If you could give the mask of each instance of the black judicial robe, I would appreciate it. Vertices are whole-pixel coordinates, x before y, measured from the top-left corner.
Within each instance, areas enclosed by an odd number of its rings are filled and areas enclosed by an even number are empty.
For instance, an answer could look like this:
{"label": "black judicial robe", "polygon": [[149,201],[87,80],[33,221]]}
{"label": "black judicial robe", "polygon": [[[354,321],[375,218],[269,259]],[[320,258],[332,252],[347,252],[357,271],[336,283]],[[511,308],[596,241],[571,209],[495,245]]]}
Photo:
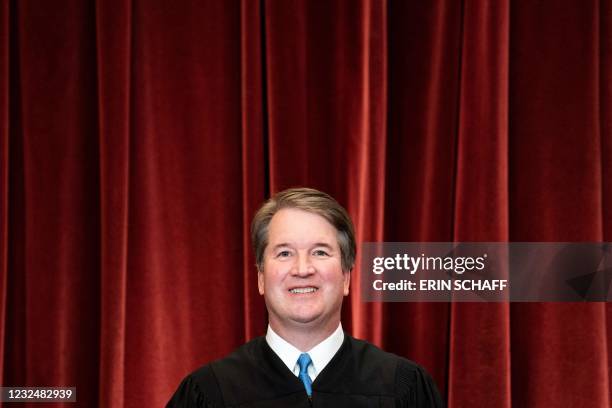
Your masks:
{"label": "black judicial robe", "polygon": [[215,361],[193,372],[184,379],[169,402],[166,408],[210,408],[227,407],[246,408],[315,407],[344,408],[372,408],[443,407],[440,395],[430,376],[418,365],[408,360],[384,351],[365,341],[354,339],[345,333],[344,343],[328,364],[318,375],[312,385],[312,398],[308,398],[301,380],[292,373],[266,342],[265,337],[259,337],[245,344],[224,359]]}

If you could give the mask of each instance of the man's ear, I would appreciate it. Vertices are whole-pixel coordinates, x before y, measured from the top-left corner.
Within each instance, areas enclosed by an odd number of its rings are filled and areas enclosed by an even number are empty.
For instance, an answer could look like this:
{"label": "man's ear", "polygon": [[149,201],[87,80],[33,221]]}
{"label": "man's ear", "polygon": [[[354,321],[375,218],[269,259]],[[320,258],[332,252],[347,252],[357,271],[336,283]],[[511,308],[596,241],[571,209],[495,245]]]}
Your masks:
{"label": "man's ear", "polygon": [[343,276],[344,280],[343,285],[344,286],[343,290],[344,296],[348,296],[350,287],[350,281],[352,268],[351,270],[345,271],[343,271]]}
{"label": "man's ear", "polygon": [[264,295],[264,281],[263,270],[258,267],[260,266],[257,267],[258,273],[258,287],[259,293],[260,295]]}

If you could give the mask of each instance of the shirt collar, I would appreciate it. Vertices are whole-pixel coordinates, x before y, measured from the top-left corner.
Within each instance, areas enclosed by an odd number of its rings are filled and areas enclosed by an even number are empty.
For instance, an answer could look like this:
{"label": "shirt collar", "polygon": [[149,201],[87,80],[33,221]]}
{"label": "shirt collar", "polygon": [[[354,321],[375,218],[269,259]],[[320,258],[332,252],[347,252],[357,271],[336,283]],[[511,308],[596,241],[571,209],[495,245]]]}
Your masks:
{"label": "shirt collar", "polygon": [[[308,373],[313,382],[316,377],[326,366],[340,348],[344,340],[344,333],[340,323],[338,328],[328,337],[310,350],[306,351],[310,356],[312,360],[312,364],[309,368]],[[275,352],[287,367],[297,376],[299,373],[299,367],[297,364],[298,357],[304,351],[301,351],[274,332],[272,328],[268,325],[266,340],[271,349]]]}

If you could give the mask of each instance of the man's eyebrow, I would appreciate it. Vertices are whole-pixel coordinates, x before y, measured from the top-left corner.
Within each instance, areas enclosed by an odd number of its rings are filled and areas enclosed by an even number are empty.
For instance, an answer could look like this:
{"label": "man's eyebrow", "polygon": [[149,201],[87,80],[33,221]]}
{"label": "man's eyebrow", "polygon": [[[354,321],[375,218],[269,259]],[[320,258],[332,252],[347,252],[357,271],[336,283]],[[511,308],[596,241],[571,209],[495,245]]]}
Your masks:
{"label": "man's eyebrow", "polygon": [[272,247],[272,250],[275,250],[282,247],[287,247],[291,246],[287,243],[280,243]]}
{"label": "man's eyebrow", "polygon": [[[333,246],[327,243],[323,242],[318,242],[314,244],[313,243],[312,247],[323,247],[333,250]],[[274,250],[284,247],[290,247],[292,246],[288,243],[280,243],[275,245],[270,249]]]}
{"label": "man's eyebrow", "polygon": [[323,247],[327,248],[331,250],[333,249],[333,246],[329,244],[324,242],[319,242],[321,243],[316,243],[312,246],[315,247]]}

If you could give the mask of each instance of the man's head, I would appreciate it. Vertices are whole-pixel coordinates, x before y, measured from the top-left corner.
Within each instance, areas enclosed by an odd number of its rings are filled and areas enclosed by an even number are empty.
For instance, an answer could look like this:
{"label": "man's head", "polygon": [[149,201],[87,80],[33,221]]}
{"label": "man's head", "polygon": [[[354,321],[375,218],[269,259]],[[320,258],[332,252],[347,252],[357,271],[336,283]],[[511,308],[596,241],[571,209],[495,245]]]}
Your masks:
{"label": "man's head", "polygon": [[258,269],[258,284],[260,293],[264,295],[269,313],[270,323],[275,330],[291,329],[296,327],[326,330],[337,327],[343,297],[349,293],[350,274],[355,258],[355,243],[352,223],[346,211],[329,195],[313,189],[297,188],[278,193],[263,205],[254,217],[251,231]]}
{"label": "man's head", "polygon": [[264,203],[254,216],[251,226],[251,237],[258,269],[262,271],[265,250],[268,244],[268,230],[271,219],[280,209],[289,208],[298,209],[321,216],[337,229],[337,239],[342,255],[342,269],[347,272],[352,270],[355,261],[356,247],[353,224],[347,212],[334,198],[323,192],[309,188],[291,188],[278,193]]}

